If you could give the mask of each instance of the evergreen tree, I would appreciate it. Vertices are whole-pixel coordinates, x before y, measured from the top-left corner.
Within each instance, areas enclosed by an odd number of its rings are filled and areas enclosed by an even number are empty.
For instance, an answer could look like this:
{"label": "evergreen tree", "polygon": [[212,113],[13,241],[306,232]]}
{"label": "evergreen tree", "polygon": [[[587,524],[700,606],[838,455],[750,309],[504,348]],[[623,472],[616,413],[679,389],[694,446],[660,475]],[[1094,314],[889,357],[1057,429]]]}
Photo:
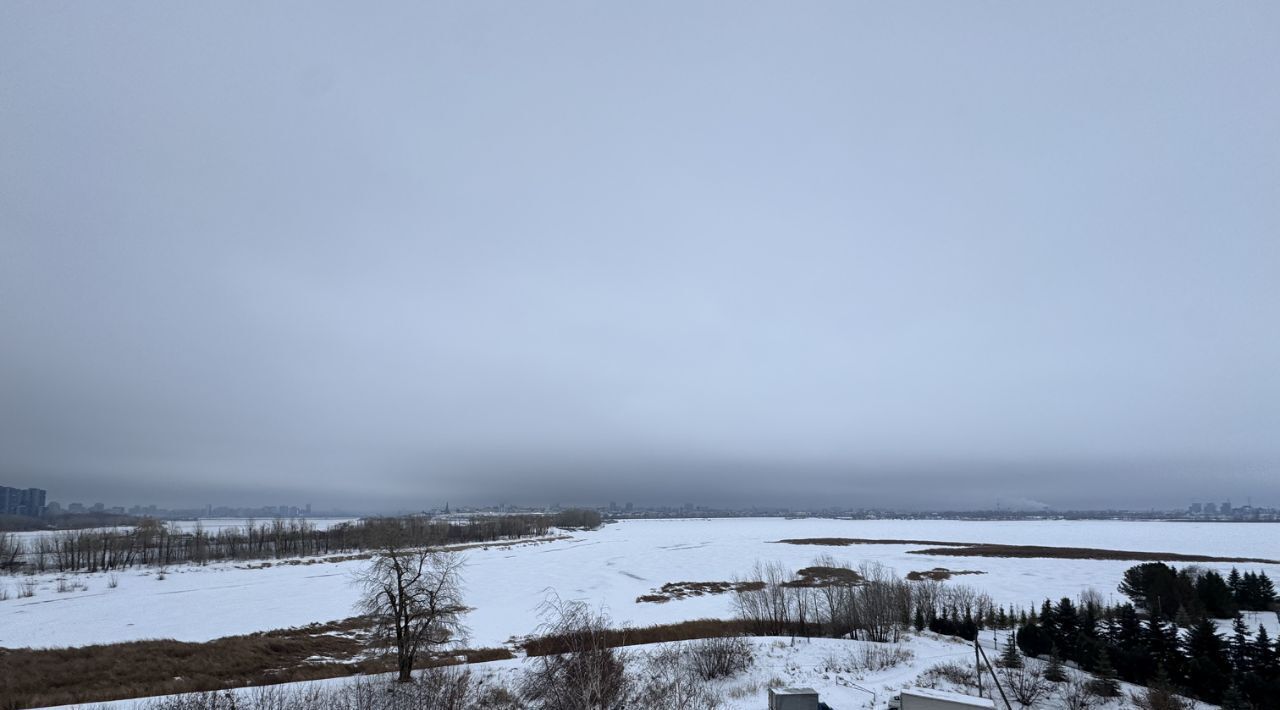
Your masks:
{"label": "evergreen tree", "polygon": [[1116,608],[1116,629],[1111,639],[1113,651],[1111,659],[1120,677],[1131,682],[1141,682],[1154,673],[1155,667],[1148,649],[1145,630],[1135,608],[1130,604],[1123,604]]}
{"label": "evergreen tree", "polygon": [[1022,668],[1024,664],[1015,642],[1014,636],[1011,632],[1008,636],[1006,644],[998,661],[998,665],[1007,668]]}
{"label": "evergreen tree", "polygon": [[1252,653],[1252,646],[1243,617],[1237,613],[1233,621],[1231,638],[1229,642],[1229,657],[1231,664],[1238,673],[1248,672]]}
{"label": "evergreen tree", "polygon": [[1103,608],[1102,621],[1099,631],[1103,638],[1109,642],[1113,641],[1118,636],[1118,614],[1116,609],[1110,605]]}
{"label": "evergreen tree", "polygon": [[1068,677],[1059,654],[1055,648],[1051,653],[1049,662],[1044,672],[1044,678],[1051,682],[1057,683],[1066,681]]}
{"label": "evergreen tree", "polygon": [[1053,647],[1052,639],[1038,623],[1028,623],[1017,630],[1015,636],[1018,648],[1026,655],[1032,657],[1039,657],[1049,652]]}
{"label": "evergreen tree", "polygon": [[1161,562],[1151,562],[1127,568],[1118,590],[1131,599],[1134,605],[1151,615],[1166,620],[1172,618],[1179,605],[1179,576],[1175,568]]}
{"label": "evergreen tree", "polygon": [[1189,689],[1197,697],[1210,702],[1218,702],[1222,697],[1231,676],[1231,667],[1222,638],[1218,634],[1215,624],[1207,618],[1203,618],[1191,628],[1187,636],[1186,643],[1187,654],[1186,675]]}
{"label": "evergreen tree", "polygon": [[1241,578],[1236,596],[1239,607],[1246,610],[1261,611],[1269,610],[1276,600],[1276,592],[1274,584],[1265,573],[1246,572]]}
{"label": "evergreen tree", "polygon": [[1270,679],[1280,675],[1280,646],[1273,647],[1266,629],[1261,623],[1256,634],[1251,655],[1254,671],[1264,679]]}
{"label": "evergreen tree", "polygon": [[1277,600],[1277,594],[1275,586],[1264,570],[1259,576],[1259,598],[1261,610],[1268,610]]}
{"label": "evergreen tree", "polygon": [[979,629],[973,618],[972,614],[967,610],[964,619],[959,626],[958,635],[967,640],[972,641],[977,638]]}
{"label": "evergreen tree", "polygon": [[1053,611],[1054,622],[1056,627],[1055,642],[1064,659],[1080,662],[1080,620],[1076,609],[1070,598],[1063,597],[1055,607]]}
{"label": "evergreen tree", "polygon": [[1222,697],[1220,706],[1222,710],[1249,710],[1250,706],[1243,696],[1234,680],[1227,688]]}
{"label": "evergreen tree", "polygon": [[1241,584],[1241,588],[1238,597],[1239,604],[1242,609],[1251,610],[1259,610],[1258,604],[1259,590],[1259,579],[1257,574],[1253,572],[1246,572],[1242,575]]}
{"label": "evergreen tree", "polygon": [[919,606],[917,606],[914,617],[914,626],[917,632],[922,632],[925,628],[925,623],[923,611]]}
{"label": "evergreen tree", "polygon": [[1144,636],[1141,620],[1135,608],[1129,604],[1125,604],[1118,606],[1115,613],[1116,629],[1112,636],[1113,640],[1119,645],[1127,647],[1133,647],[1141,644]]}
{"label": "evergreen tree", "polygon": [[1236,614],[1238,607],[1233,592],[1221,575],[1214,571],[1207,571],[1196,580],[1196,592],[1201,605],[1207,614],[1215,618],[1229,618]]}
{"label": "evergreen tree", "polygon": [[1147,687],[1140,707],[1148,708],[1152,710],[1161,710],[1186,707],[1185,703],[1180,700],[1166,670],[1163,666],[1159,666],[1153,678]]}
{"label": "evergreen tree", "polygon": [[1227,579],[1228,586],[1232,593],[1237,604],[1241,601],[1241,597],[1243,586],[1241,576],[1237,568],[1233,567]]}
{"label": "evergreen tree", "polygon": [[[1166,674],[1177,675],[1181,672],[1183,658],[1179,650],[1178,630],[1172,625],[1153,617],[1147,620],[1146,632],[1144,638],[1144,644],[1149,655],[1148,667],[1153,665],[1158,669],[1163,668]],[[1142,677],[1146,677],[1146,673],[1142,673]]]}
{"label": "evergreen tree", "polygon": [[1098,655],[1094,671],[1095,677],[1090,686],[1096,694],[1105,698],[1117,697],[1120,693],[1120,686],[1114,669],[1109,659],[1109,654],[1104,650]]}

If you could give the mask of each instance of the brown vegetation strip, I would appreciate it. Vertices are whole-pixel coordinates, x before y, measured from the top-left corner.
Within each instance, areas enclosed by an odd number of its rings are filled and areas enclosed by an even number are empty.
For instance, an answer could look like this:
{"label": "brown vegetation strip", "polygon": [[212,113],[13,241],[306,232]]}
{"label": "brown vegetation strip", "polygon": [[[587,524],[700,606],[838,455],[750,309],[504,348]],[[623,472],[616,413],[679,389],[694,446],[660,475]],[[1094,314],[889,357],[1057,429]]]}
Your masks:
{"label": "brown vegetation strip", "polygon": [[957,556],[1020,558],[1038,558],[1100,560],[1206,562],[1280,564],[1277,560],[1272,559],[1241,557],[1228,557],[1162,552],[1152,552],[1043,546],[995,544],[975,544],[963,546],[951,546],[909,551],[911,554]]}
{"label": "brown vegetation strip", "polygon": [[803,545],[841,546],[879,544],[906,545],[931,545],[936,547],[909,551],[910,554],[960,556],[1022,558],[1082,559],[1097,560],[1205,562],[1279,564],[1278,560],[1262,558],[1213,556],[1164,552],[1154,552],[1065,547],[897,539],[837,538],[780,539],[779,543]]}
{"label": "brown vegetation strip", "polygon": [[954,576],[963,575],[970,575],[985,574],[985,572],[973,570],[950,570],[946,568],[934,568],[934,569],[923,571],[912,571],[906,574],[906,579],[910,581],[921,581],[925,580],[944,581]]}
{"label": "brown vegetation strip", "polygon": [[882,544],[889,545],[953,545],[962,546],[979,544],[977,543],[900,539],[843,538],[839,537],[823,537],[818,538],[783,539],[777,543],[800,545],[841,546]]}
{"label": "brown vegetation strip", "polygon": [[[632,628],[617,629],[606,632],[605,641],[608,646],[615,647],[748,634],[749,622],[738,620],[700,619],[676,623]],[[521,644],[528,656],[537,656],[564,652],[571,647],[564,636],[542,636],[526,640]]]}
{"label": "brown vegetation strip", "polygon": [[[390,670],[382,660],[356,660],[366,648],[367,621],[360,617],[306,627],[227,637],[203,643],[156,640],[62,649],[0,649],[0,708],[11,709],[91,702],[316,679]],[[513,657],[506,648],[459,651],[423,660],[422,667],[463,663],[472,663]]]}

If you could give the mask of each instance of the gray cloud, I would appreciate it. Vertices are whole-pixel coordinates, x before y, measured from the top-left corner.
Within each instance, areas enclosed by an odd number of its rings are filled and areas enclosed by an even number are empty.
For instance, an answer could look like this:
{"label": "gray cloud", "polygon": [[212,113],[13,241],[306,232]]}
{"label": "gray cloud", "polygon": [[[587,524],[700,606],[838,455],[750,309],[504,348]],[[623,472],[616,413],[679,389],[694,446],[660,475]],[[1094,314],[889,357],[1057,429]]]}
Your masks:
{"label": "gray cloud", "polygon": [[1270,5],[1063,7],[666,4],[631,6],[284,3],[175,7],[122,3],[10,3],[0,8],[0,477],[19,485],[47,484],[56,497],[190,502],[309,496],[319,504],[423,505],[452,500],[605,500],[982,506],[1000,496],[1069,505],[1159,505],[1224,493],[1279,503],[1280,356],[1280,94],[1274,81],[1280,11]]}

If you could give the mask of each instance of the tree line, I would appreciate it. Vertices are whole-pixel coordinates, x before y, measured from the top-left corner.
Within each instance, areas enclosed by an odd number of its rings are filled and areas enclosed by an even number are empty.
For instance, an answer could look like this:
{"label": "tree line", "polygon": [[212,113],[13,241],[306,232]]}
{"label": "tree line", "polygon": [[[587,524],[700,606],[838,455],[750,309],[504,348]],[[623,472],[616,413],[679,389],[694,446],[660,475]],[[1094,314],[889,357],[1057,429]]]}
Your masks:
{"label": "tree line", "polygon": [[513,515],[479,515],[461,519],[434,519],[418,516],[362,519],[322,529],[304,520],[275,520],[207,531],[198,525],[190,530],[178,530],[153,519],[145,519],[136,527],[58,531],[26,539],[0,532],[0,572],[99,572],[143,566],[202,565],[210,562],[319,556],[358,552],[373,549],[392,532],[411,546],[435,546],[519,539],[546,535],[552,526],[575,527],[590,523],[592,519],[570,510],[553,516],[535,514]]}
{"label": "tree line", "polygon": [[[1228,708],[1280,708],[1280,647],[1261,624],[1251,633],[1238,611],[1273,609],[1276,603],[1275,590],[1265,573],[1233,573],[1225,579],[1215,572],[1190,567],[1179,570],[1161,563],[1150,563],[1129,568],[1119,589],[1132,601],[1115,605],[1103,605],[1094,597],[1075,602],[1065,597],[1055,604],[1046,599],[1038,611],[1032,610],[1016,633],[1016,644],[1025,655],[1073,663],[1104,678],[1118,678],[1137,684],[1175,687],[1189,696]],[[1234,618],[1231,634],[1223,636],[1213,619]]]}

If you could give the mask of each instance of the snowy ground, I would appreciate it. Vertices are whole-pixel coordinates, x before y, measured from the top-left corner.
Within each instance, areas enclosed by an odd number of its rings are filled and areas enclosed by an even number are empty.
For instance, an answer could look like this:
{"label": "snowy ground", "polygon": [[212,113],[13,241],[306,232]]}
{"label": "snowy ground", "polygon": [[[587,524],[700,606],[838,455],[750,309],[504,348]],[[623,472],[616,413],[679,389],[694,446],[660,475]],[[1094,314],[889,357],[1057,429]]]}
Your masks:
{"label": "snowy ground", "polygon": [[[718,696],[724,701],[724,710],[760,710],[768,706],[768,687],[811,687],[819,692],[821,700],[836,710],[883,710],[892,696],[903,688],[918,686],[922,674],[937,665],[949,662],[970,668],[974,661],[972,645],[958,639],[926,633],[906,638],[899,646],[912,656],[898,665],[878,671],[860,669],[859,659],[865,642],[831,639],[794,639],[786,637],[749,638],[753,648],[754,661],[750,670],[733,678],[713,682]],[[468,666],[473,673],[481,674],[512,688],[528,660],[518,658]],[[75,706],[63,706],[63,709],[140,710],[148,702],[144,699]],[[648,646],[627,647],[624,652],[636,663],[667,644],[655,644]],[[1118,710],[1132,708],[1126,697],[1136,688],[1122,683],[1123,696],[1098,707]],[[331,686],[353,682],[350,676],[283,687],[320,684]],[[1055,695],[1039,703],[1034,707],[1041,710],[1062,707]],[[955,686],[944,681],[937,688],[972,695],[975,689]],[[233,692],[250,698],[255,689],[240,689]],[[984,681],[987,697],[994,692],[988,676]],[[985,642],[988,654],[993,656],[998,652]],[[390,683],[391,675],[383,678]]]}
{"label": "snowy ground", "polygon": [[[1133,562],[1114,561],[932,557],[907,554],[912,545],[800,546],[773,543],[780,538],[827,537],[898,538],[1070,546],[1254,557],[1280,558],[1279,527],[1263,524],[1072,521],[1017,522],[784,520],[776,519],[625,521],[563,541],[468,550],[465,577],[472,647],[497,645],[535,630],[537,605],[550,592],[604,606],[617,622],[643,625],[731,614],[729,595],[698,597],[659,604],[634,602],[636,597],[671,581],[719,581],[747,575],[756,561],[779,560],[794,571],[825,552],[854,564],[875,559],[902,573],[939,567],[986,572],[954,580],[988,591],[999,603],[1029,605],[1048,597],[1073,596],[1089,586],[1114,599],[1121,574]],[[19,599],[17,586],[28,578],[0,577],[10,599],[0,602],[0,647],[74,646],[150,638],[202,641],[229,635],[351,617],[356,597],[352,576],[365,561],[244,568],[243,564],[171,568],[161,582],[153,569],[117,572],[118,588],[108,588],[108,575],[75,575],[89,587],[86,591],[56,593],[56,575],[35,576],[36,596]],[[1263,570],[1280,580],[1280,565],[1242,565]],[[1232,565],[1208,564],[1226,572]]]}

